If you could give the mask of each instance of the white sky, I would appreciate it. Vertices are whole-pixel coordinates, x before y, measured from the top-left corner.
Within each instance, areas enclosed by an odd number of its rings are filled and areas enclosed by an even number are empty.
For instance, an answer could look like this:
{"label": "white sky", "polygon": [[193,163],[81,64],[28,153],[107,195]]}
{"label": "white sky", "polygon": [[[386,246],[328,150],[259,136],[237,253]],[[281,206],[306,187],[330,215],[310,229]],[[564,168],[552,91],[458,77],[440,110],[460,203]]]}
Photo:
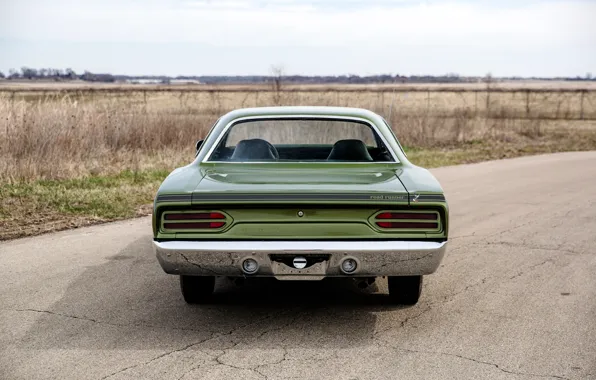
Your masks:
{"label": "white sky", "polygon": [[52,67],[126,74],[209,75],[235,75],[268,74],[271,64],[282,64],[288,74],[323,75],[360,74],[442,74],[453,72],[463,75],[483,75],[490,71],[496,76],[576,76],[591,72],[596,76],[596,0],[501,0],[437,0],[418,1],[404,0],[108,0],[0,0],[0,70],[6,72],[13,67]]}

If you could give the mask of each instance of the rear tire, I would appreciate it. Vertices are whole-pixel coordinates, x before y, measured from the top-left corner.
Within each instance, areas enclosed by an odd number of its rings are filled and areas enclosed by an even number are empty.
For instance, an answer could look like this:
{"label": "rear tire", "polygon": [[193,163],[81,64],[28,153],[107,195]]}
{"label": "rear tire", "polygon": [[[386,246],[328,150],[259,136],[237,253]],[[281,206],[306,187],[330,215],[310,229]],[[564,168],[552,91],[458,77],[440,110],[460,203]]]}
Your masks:
{"label": "rear tire", "polygon": [[392,276],[388,277],[388,284],[389,294],[393,302],[397,304],[408,305],[415,305],[419,300],[422,290],[423,276],[419,275],[420,276]]}
{"label": "rear tire", "polygon": [[180,287],[184,300],[189,304],[202,304],[209,303],[212,299],[215,283],[215,276],[190,276],[180,275]]}

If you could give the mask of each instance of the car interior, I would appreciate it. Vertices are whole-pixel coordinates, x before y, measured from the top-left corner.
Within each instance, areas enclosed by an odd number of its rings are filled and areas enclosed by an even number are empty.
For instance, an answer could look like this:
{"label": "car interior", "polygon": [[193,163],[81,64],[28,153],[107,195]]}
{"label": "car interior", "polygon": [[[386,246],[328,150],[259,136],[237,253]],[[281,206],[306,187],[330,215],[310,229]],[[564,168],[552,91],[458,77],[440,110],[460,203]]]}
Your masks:
{"label": "car interior", "polygon": [[319,145],[310,144],[306,145],[294,145],[282,144],[274,145],[263,139],[255,138],[239,141],[234,148],[220,145],[213,153],[209,160],[214,161],[325,161],[348,162],[390,162],[394,160],[382,142],[378,147],[366,146],[363,141],[355,139],[347,139],[339,140],[332,145],[323,144]]}
{"label": "car interior", "polygon": [[228,161],[235,162],[256,161],[261,162],[275,161],[298,162],[394,162],[394,158],[378,133],[369,124],[340,119],[288,119],[279,120],[256,120],[242,121],[232,125],[222,137],[208,159],[210,161]]}

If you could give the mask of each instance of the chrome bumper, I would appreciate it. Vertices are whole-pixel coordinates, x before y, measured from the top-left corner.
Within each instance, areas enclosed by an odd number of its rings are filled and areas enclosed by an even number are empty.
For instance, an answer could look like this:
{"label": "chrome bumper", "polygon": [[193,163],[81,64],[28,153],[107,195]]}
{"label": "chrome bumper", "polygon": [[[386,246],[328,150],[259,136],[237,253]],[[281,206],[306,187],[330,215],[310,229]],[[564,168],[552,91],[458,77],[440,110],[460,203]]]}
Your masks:
{"label": "chrome bumper", "polygon": [[[248,276],[242,269],[243,260],[250,258],[256,260],[259,266],[258,272],[249,276],[263,276],[289,280],[317,280],[326,277],[355,277],[422,275],[430,274],[436,271],[445,253],[447,242],[401,241],[176,241],[160,242],[154,241],[154,248],[159,262],[166,273],[181,275],[216,276]],[[293,258],[298,256],[304,257],[317,262],[302,269],[297,269],[283,262],[279,258]],[[341,270],[341,263],[348,258],[354,259],[358,265],[354,273],[346,274]]]}

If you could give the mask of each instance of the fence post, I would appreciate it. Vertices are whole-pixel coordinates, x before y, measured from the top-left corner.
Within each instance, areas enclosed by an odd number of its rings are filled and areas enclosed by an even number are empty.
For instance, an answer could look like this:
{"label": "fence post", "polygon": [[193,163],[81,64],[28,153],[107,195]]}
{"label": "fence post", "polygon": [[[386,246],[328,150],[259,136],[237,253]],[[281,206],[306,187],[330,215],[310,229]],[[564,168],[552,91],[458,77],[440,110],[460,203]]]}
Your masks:
{"label": "fence post", "polygon": [[487,86],[486,97],[486,118],[489,118],[490,116],[490,88],[491,87]]}
{"label": "fence post", "polygon": [[584,99],[586,91],[587,90],[581,90],[580,110],[580,119],[583,120],[584,120]]}
{"label": "fence post", "polygon": [[[394,102],[395,104],[396,94],[397,96],[396,88],[394,87],[391,101],[389,109],[389,117],[388,115],[389,124],[392,125],[393,107]],[[407,93],[406,94],[407,96]]]}
{"label": "fence post", "polygon": [[530,91],[528,88],[526,91],[526,117],[529,118],[530,112]]}
{"label": "fence post", "polygon": [[476,91],[478,90],[474,91],[475,95],[475,103],[474,116],[477,117],[478,115],[478,91]]}

